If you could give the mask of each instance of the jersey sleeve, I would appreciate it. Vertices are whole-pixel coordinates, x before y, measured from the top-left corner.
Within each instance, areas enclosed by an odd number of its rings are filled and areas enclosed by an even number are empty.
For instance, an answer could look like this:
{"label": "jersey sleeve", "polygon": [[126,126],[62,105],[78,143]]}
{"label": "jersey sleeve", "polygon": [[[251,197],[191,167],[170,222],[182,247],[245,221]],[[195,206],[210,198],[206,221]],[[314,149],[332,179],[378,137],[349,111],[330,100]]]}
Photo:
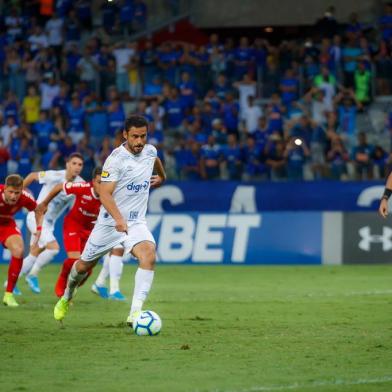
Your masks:
{"label": "jersey sleeve", "polygon": [[78,182],[74,183],[70,182],[65,182],[63,185],[63,189],[66,195],[75,195],[79,196],[87,194],[90,190],[91,186],[90,183],[86,182]]}
{"label": "jersey sleeve", "polygon": [[47,170],[49,171],[40,171],[38,174],[38,181],[40,184],[44,184],[49,183],[55,181],[60,178],[61,178],[61,173],[60,173],[57,171],[51,170]]}
{"label": "jersey sleeve", "polygon": [[148,155],[150,155],[155,158],[157,157],[157,151],[156,147],[152,145],[148,145]]}
{"label": "jersey sleeve", "polygon": [[117,155],[111,155],[105,161],[101,175],[101,181],[104,182],[112,182],[117,181],[120,179],[121,175],[121,167],[122,165],[120,160]]}
{"label": "jersey sleeve", "polygon": [[22,194],[21,199],[22,197],[22,207],[24,207],[28,209],[29,211],[33,211],[36,209],[37,205],[37,203],[32,195],[25,191],[23,191]]}

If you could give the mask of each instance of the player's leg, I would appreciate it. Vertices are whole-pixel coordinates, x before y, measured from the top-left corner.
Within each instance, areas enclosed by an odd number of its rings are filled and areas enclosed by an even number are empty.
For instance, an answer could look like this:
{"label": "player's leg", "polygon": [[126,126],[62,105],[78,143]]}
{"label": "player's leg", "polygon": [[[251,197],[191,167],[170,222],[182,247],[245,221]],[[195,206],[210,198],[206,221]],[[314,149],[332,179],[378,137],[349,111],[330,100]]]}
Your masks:
{"label": "player's leg", "polygon": [[103,260],[103,264],[100,273],[99,273],[97,278],[93,285],[91,287],[91,291],[94,293],[98,295],[102,298],[107,299],[108,297],[108,290],[106,286],[106,281],[109,276],[109,270],[110,254],[108,254],[104,256]]}
{"label": "player's leg", "polygon": [[118,232],[114,228],[114,227],[96,224],[89,237],[80,259],[73,266],[69,275],[66,288],[64,294],[57,303],[54,309],[54,318],[60,322],[65,316],[68,310],[69,303],[73,296],[76,289],[84,279],[88,276],[88,272],[94,267],[100,258],[125,239],[126,235],[127,234]]}
{"label": "player's leg", "polygon": [[63,296],[67,283],[68,277],[74,264],[80,257],[80,251],[82,247],[82,238],[79,232],[65,219],[63,230],[63,239],[64,247],[66,251],[67,255],[67,259],[63,263],[57,280],[55,286],[55,294],[59,297]]}
{"label": "player's leg", "polygon": [[139,267],[136,272],[134,290],[130,312],[127,321],[127,323],[131,325],[134,319],[141,310],[146,299],[150,291],[154,277],[154,273],[156,256],[155,243],[149,240],[147,240],[136,244],[132,250],[132,254],[139,260]]}
{"label": "player's leg", "polygon": [[18,233],[12,233],[4,242],[4,246],[10,251],[11,255],[11,260],[8,271],[8,277],[6,290],[3,298],[3,302],[6,306],[13,307],[17,307],[18,305],[13,295],[13,291],[17,282],[23,263],[23,259],[24,247],[22,236]]}
{"label": "player's leg", "polygon": [[81,260],[77,260],[73,265],[70,272],[65,290],[63,295],[56,304],[54,310],[54,318],[59,321],[62,321],[68,311],[69,303],[73,297],[75,292],[76,288],[80,286],[84,280],[88,277],[88,274],[96,264],[98,262],[99,258],[88,262]]}
{"label": "player's leg", "polygon": [[40,248],[44,248],[37,257],[31,269],[28,273],[26,277],[26,281],[33,292],[38,294],[41,291],[39,286],[38,275],[42,268],[52,261],[52,260],[59,252],[60,248],[58,243],[53,233],[54,231],[54,226],[49,224],[45,221],[44,221],[40,238],[38,244]]}
{"label": "player's leg", "polygon": [[55,286],[55,294],[59,297],[61,297],[64,293],[67,283],[68,277],[71,271],[72,267],[79,258],[80,256],[80,252],[67,252],[67,259],[65,259],[63,263],[57,280]]}
{"label": "player's leg", "polygon": [[124,301],[125,299],[124,295],[120,292],[120,280],[122,275],[123,269],[123,257],[124,251],[123,246],[119,248],[114,248],[111,252],[109,264],[110,282],[110,292],[109,299],[121,301]]}
{"label": "player's leg", "polygon": [[[34,264],[39,254],[44,250],[44,245],[43,240],[41,237],[38,244],[34,244],[34,235],[33,235],[36,231],[36,223],[34,213],[31,212],[27,214],[26,223],[27,227],[30,232],[30,250],[28,256],[25,257],[23,261],[23,266],[20,275],[21,276],[27,275],[30,271]],[[42,237],[42,232],[40,236]]]}

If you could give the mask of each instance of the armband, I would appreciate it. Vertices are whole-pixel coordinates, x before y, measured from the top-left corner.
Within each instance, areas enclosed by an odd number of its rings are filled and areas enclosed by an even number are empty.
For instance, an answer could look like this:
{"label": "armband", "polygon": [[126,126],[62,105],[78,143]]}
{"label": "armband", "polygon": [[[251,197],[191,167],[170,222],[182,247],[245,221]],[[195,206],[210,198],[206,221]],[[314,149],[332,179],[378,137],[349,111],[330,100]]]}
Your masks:
{"label": "armband", "polygon": [[382,199],[389,200],[389,199],[392,194],[392,190],[388,188],[385,188],[384,193],[382,197]]}

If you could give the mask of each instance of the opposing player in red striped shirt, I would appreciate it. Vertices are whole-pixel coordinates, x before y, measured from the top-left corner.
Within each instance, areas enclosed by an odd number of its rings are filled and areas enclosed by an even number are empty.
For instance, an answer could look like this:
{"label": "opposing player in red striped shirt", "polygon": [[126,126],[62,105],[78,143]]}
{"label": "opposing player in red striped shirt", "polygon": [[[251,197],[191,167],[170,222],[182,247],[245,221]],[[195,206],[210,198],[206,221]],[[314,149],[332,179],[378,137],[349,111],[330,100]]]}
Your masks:
{"label": "opposing player in red striped shirt", "polygon": [[13,291],[17,282],[23,263],[24,245],[22,235],[14,220],[14,216],[21,208],[26,208],[30,211],[35,211],[36,226],[35,243],[39,240],[42,228],[43,214],[37,207],[35,199],[27,192],[23,190],[23,178],[16,174],[8,176],[5,180],[5,184],[0,186],[0,243],[11,252],[11,260],[8,271],[8,277],[6,289],[3,299],[4,306],[15,307],[19,306],[13,295]]}
{"label": "opposing player in red striped shirt", "polygon": [[64,262],[55,287],[55,293],[60,298],[64,293],[69,273],[73,265],[80,256],[83,249],[97,218],[101,204],[99,197],[99,189],[101,181],[102,168],[97,168],[93,170],[92,182],[66,182],[55,186],[49,193],[39,206],[40,210],[44,211],[52,199],[63,190],[68,195],[75,195],[75,201],[73,207],[64,218],[63,233],[63,240],[65,249],[68,257]]}

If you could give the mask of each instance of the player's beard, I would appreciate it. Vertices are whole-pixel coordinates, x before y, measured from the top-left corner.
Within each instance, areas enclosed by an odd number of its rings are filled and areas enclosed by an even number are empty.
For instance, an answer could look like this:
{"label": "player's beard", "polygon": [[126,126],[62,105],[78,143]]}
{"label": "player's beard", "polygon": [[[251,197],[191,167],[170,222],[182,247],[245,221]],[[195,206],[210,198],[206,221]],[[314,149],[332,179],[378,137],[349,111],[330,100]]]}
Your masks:
{"label": "player's beard", "polygon": [[142,151],[144,147],[144,145],[140,144],[134,145],[132,146],[128,144],[129,150],[134,154],[140,154]]}

